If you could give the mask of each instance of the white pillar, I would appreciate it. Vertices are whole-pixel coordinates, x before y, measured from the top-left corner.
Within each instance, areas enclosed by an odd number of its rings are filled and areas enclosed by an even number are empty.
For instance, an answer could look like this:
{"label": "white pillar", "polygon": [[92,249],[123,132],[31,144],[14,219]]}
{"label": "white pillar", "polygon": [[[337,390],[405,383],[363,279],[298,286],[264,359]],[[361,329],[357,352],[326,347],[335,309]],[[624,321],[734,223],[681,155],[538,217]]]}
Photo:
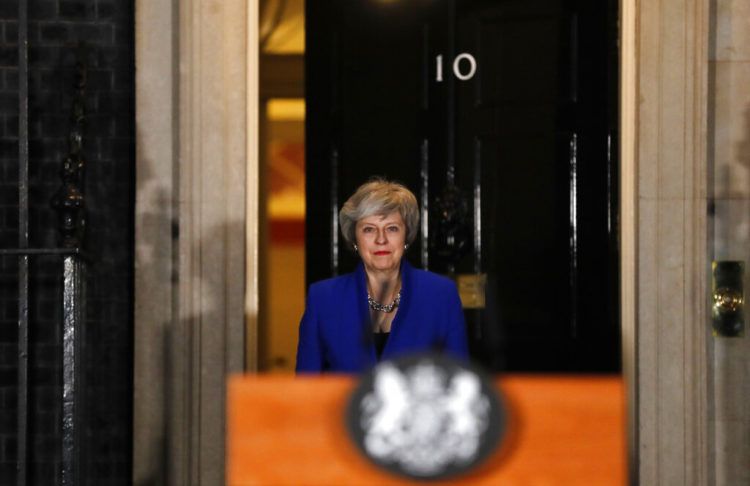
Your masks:
{"label": "white pillar", "polygon": [[707,159],[706,134],[709,0],[662,0],[646,1],[624,0],[623,9],[634,14],[623,27],[635,29],[635,36],[626,39],[631,45],[623,46],[623,75],[631,77],[636,86],[624,85],[628,103],[623,105],[623,194],[623,324],[633,345],[625,361],[630,363],[631,403],[636,424],[633,436],[637,460],[633,482],[639,484],[709,485],[712,474],[709,416],[708,350],[710,327],[707,317]]}
{"label": "white pillar", "polygon": [[197,0],[167,1],[139,0],[136,5],[137,174],[134,453],[134,484],[224,484],[225,410],[225,384],[228,373],[243,371],[245,361],[245,322],[255,322],[257,269],[254,202],[257,198],[257,82],[257,0]]}

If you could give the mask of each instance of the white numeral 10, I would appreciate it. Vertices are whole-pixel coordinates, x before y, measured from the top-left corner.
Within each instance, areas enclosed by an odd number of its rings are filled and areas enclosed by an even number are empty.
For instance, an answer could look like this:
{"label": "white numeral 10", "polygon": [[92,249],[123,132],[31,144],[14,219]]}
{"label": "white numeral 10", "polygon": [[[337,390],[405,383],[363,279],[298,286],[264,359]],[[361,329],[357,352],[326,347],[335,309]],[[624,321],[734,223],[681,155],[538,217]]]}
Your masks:
{"label": "white numeral 10", "polygon": [[[462,81],[470,80],[474,75],[476,71],[477,65],[475,58],[470,53],[462,53],[455,57],[452,67],[455,77]],[[436,58],[436,82],[443,82],[443,55],[438,55]],[[464,73],[461,72],[461,61],[465,59],[468,63],[468,72]]]}

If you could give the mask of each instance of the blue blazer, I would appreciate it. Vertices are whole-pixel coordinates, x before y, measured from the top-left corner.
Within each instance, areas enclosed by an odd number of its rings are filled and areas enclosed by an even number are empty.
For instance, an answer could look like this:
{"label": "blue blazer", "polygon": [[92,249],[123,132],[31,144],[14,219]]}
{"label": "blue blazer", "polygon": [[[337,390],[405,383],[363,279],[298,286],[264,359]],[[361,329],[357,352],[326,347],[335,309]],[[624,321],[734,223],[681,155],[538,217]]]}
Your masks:
{"label": "blue blazer", "polygon": [[[367,298],[366,274],[362,262],[352,273],[314,283],[309,289],[305,311],[300,324],[296,368],[297,372],[317,372],[326,371],[347,373],[364,371],[377,363]],[[401,270],[402,297],[381,360],[417,351],[445,351],[459,358],[468,359],[468,351],[464,315],[456,287],[452,280],[429,272],[413,268],[408,262],[402,259]]]}

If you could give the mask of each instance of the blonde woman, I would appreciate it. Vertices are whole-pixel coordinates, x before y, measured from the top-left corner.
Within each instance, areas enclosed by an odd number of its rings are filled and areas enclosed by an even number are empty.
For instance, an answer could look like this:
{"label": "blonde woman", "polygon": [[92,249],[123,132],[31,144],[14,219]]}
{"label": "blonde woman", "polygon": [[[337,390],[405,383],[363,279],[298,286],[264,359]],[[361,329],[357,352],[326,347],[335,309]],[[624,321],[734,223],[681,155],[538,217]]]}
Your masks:
{"label": "blonde woman", "polygon": [[342,207],[339,218],[343,238],[359,256],[361,261],[353,273],[321,281],[310,286],[305,311],[300,324],[296,372],[358,372],[369,368],[380,360],[417,351],[443,351],[460,358],[468,358],[465,322],[459,297],[453,280],[413,267],[402,257],[416,237],[419,221],[419,210],[415,196],[403,185],[381,179],[376,179],[361,185]]}

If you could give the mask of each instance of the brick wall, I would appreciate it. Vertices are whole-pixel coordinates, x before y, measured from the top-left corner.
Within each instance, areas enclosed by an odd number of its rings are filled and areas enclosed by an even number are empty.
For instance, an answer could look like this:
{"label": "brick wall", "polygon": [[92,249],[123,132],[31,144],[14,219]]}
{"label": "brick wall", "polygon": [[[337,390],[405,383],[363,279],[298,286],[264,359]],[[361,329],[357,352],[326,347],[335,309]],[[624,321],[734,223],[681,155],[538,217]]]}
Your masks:
{"label": "brick wall", "polygon": [[[0,2],[0,248],[16,247],[18,243],[18,190],[17,186],[18,174],[17,156],[18,152],[18,104],[17,71],[18,60],[17,47],[17,24],[14,20],[17,16],[17,4],[13,2]],[[18,287],[17,276],[18,266],[14,258],[0,257],[0,479],[0,484],[12,484],[15,479],[15,465],[17,445],[16,429],[17,391],[17,345]]]}
{"label": "brick wall", "polygon": [[[60,185],[60,165],[66,153],[74,75],[75,47],[81,40],[87,42],[89,71],[86,104],[88,119],[84,140],[84,153],[87,163],[85,191],[88,217],[85,247],[91,258],[88,268],[84,367],[86,387],[84,394],[85,414],[83,484],[130,484],[132,411],[132,309],[134,142],[134,115],[133,6],[130,0],[29,0],[30,221],[31,247],[57,246],[56,215],[49,202]],[[60,462],[61,332],[61,263],[59,257],[35,257],[31,264],[30,305],[29,474],[30,484],[55,484],[59,479]],[[17,246],[17,130],[18,121],[17,62],[17,0],[0,0],[0,247]],[[16,453],[17,267],[14,257],[0,260],[0,484],[14,483]]]}

